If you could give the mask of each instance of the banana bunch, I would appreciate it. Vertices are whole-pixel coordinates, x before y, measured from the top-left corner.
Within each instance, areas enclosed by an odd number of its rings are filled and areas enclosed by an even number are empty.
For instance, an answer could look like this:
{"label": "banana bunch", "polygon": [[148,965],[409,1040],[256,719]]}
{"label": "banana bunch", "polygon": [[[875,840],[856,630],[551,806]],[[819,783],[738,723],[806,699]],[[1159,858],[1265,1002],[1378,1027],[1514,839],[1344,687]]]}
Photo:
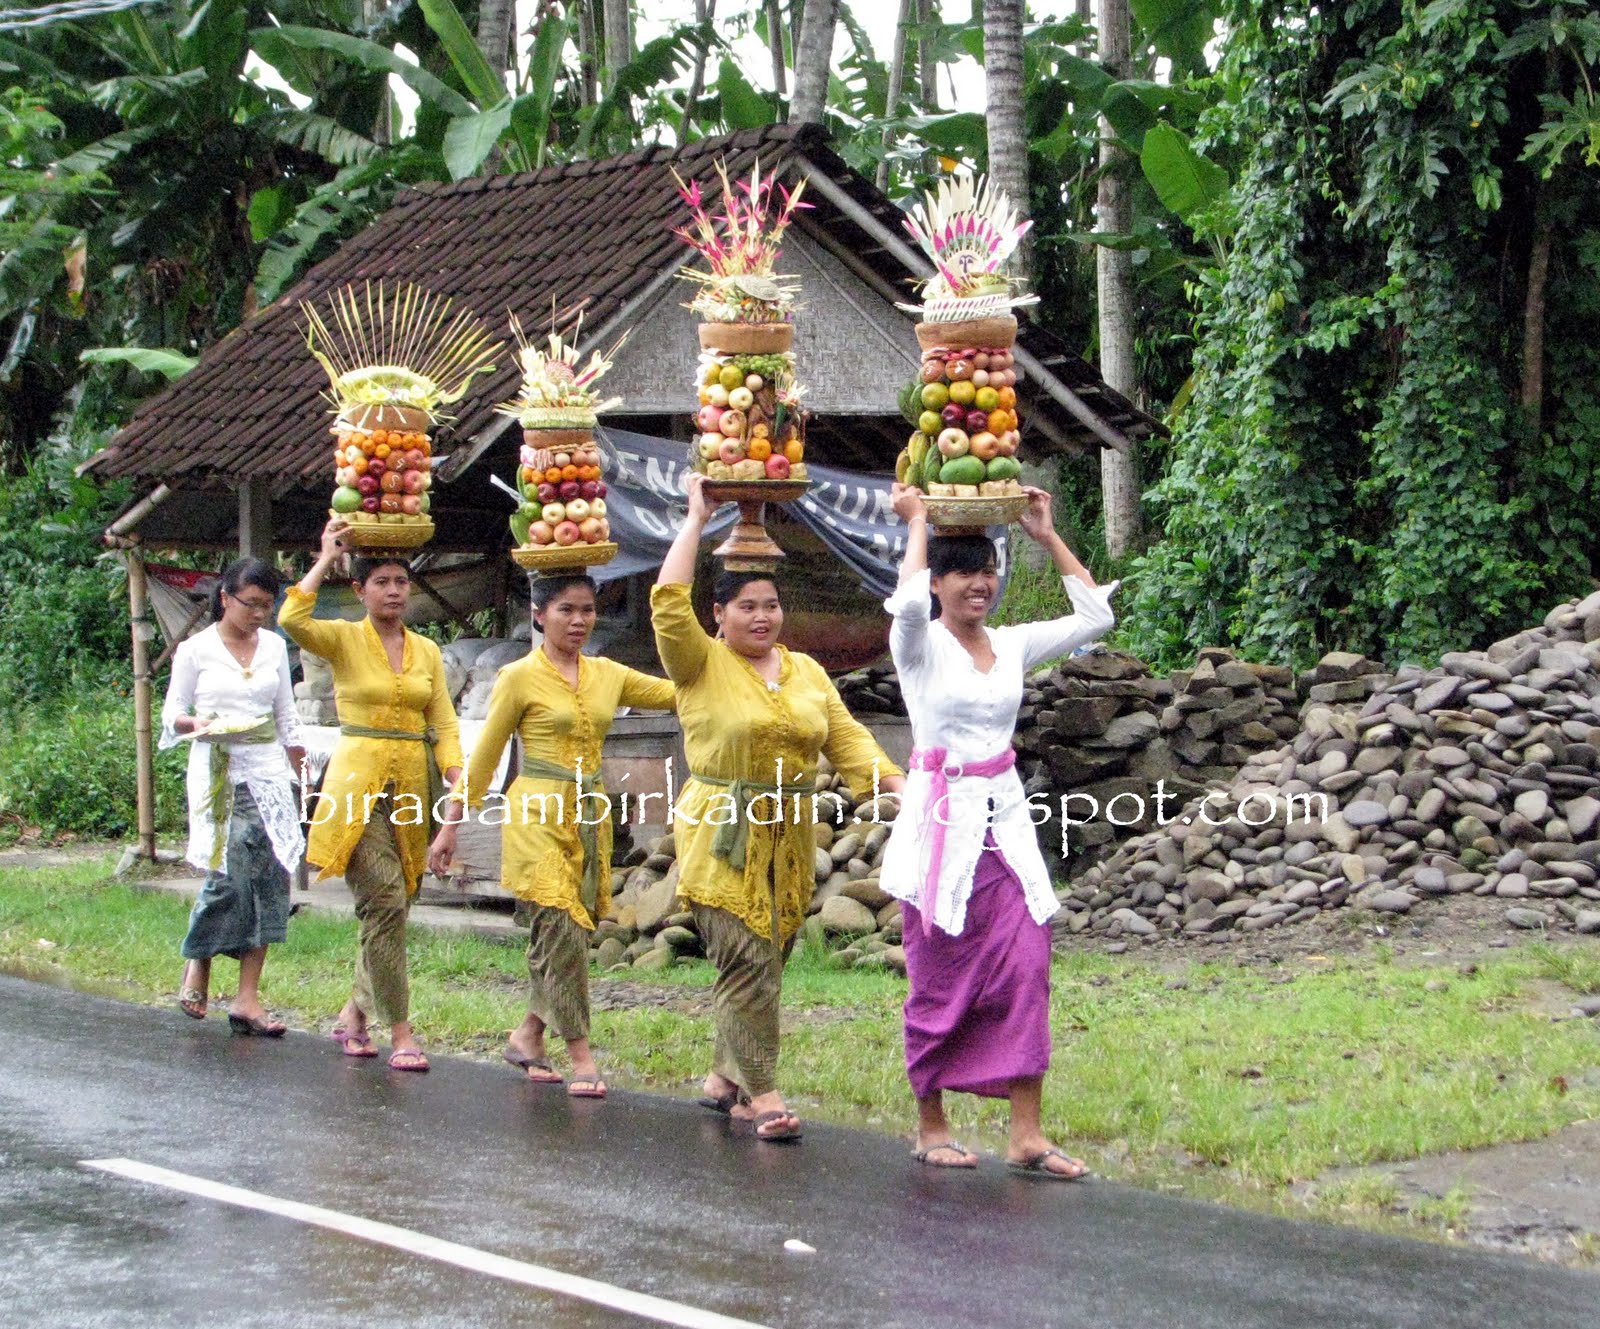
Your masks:
{"label": "banana bunch", "polygon": [[927,435],[919,430],[912,435],[907,445],[897,457],[895,470],[896,482],[918,486],[923,486],[930,444]]}

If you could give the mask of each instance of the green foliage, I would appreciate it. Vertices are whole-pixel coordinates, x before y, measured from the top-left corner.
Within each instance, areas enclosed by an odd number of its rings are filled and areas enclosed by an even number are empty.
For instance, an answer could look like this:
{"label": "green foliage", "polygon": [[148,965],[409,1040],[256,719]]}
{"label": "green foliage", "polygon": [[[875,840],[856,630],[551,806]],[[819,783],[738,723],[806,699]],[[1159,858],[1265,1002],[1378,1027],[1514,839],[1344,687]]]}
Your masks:
{"label": "green foliage", "polygon": [[71,473],[79,454],[60,445],[35,460],[18,478],[0,478],[0,529],[8,533],[0,545],[0,717],[70,693],[99,693],[120,675],[125,684],[128,645],[124,574],[120,563],[99,544],[99,535],[116,511],[119,492],[108,493]]}
{"label": "green foliage", "polygon": [[[123,838],[135,832],[136,774],[133,706],[126,677],[119,683],[86,688],[45,707],[13,711],[0,738],[0,840],[11,839],[25,828],[36,827],[51,837],[67,834],[91,838]],[[182,830],[187,816],[183,773],[186,747],[156,754],[157,830],[166,833]]]}
{"label": "green foliage", "polygon": [[[1588,322],[1600,303],[1599,172],[1543,156],[1540,172],[1524,163],[1541,121],[1540,95],[1587,85],[1597,53],[1571,41],[1551,55],[1547,27],[1570,7],[1488,0],[1397,6],[1369,0],[1329,7],[1298,0],[1234,0],[1220,83],[1228,94],[1201,119],[1199,142],[1241,160],[1231,205],[1237,227],[1225,265],[1191,284],[1197,313],[1194,394],[1178,425],[1169,463],[1149,496],[1165,535],[1136,568],[1137,593],[1125,619],[1134,647],[1148,658],[1175,665],[1209,642],[1232,642],[1253,655],[1304,663],[1337,646],[1404,662],[1479,644],[1541,618],[1550,600],[1582,589],[1600,551],[1589,517],[1600,442]],[[1549,284],[1542,299],[1548,366],[1523,364],[1532,241],[1542,219],[1554,221]],[[1537,411],[1520,407],[1526,376],[1547,369]]]}

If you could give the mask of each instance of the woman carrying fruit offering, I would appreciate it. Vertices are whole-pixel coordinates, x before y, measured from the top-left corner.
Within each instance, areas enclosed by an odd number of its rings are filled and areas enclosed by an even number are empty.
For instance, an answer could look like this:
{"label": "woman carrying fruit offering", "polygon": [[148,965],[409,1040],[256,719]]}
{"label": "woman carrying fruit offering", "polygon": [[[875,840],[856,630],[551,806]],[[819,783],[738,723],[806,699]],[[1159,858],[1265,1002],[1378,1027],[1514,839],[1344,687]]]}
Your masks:
{"label": "woman carrying fruit offering", "polygon": [[1042,1083],[1049,1059],[1049,919],[1058,908],[1016,767],[1012,739],[1027,670],[1102,636],[1115,622],[1108,601],[1115,585],[1101,589],[1054,529],[1049,493],[1030,487],[1022,529],[1050,554],[1073,606],[1073,614],[1049,621],[996,628],[985,626],[999,592],[994,545],[983,535],[929,537],[923,495],[912,487],[894,485],[892,507],[909,528],[897,591],[885,604],[892,617],[890,644],[916,741],[904,802],[885,848],[882,888],[900,900],[910,989],[904,1010],[907,1069],[918,1109],[915,1158],[929,1166],[970,1168],[979,1160],[951,1136],[941,1097],[946,1090],[1011,1100],[1008,1163],[1013,1170],[1057,1180],[1077,1180],[1087,1169],[1044,1136],[1041,1123]]}
{"label": "woman carrying fruit offering", "polygon": [[505,796],[509,815],[502,833],[502,886],[533,906],[527,955],[530,982],[527,1018],[510,1036],[502,1057],[537,1083],[562,1083],[545,1050],[546,1031],[551,1028],[566,1043],[574,1071],[567,1091],[572,1097],[601,1098],[608,1092],[588,1045],[590,1014],[588,988],[589,935],[610,908],[612,823],[600,775],[603,744],[619,707],[672,709],[673,685],[602,657],[581,654],[596,622],[596,584],[582,573],[541,576],[533,583],[533,613],[544,641],[522,660],[501,670],[494,683],[485,724],[476,742],[463,785],[454,791],[445,823],[431,847],[430,866],[435,875],[446,876],[466,809],[482,803],[511,734],[519,736],[523,753],[519,775]]}
{"label": "woman carrying fruit offering", "polygon": [[409,906],[426,865],[432,822],[447,787],[458,778],[462,762],[457,723],[438,645],[403,626],[411,586],[407,562],[394,555],[356,558],[352,584],[368,613],[358,622],[313,619],[317,594],[330,568],[344,554],[343,521],[334,517],[323,530],[319,556],[300,583],[289,590],[278,621],[301,648],[328,661],[333,675],[341,735],[330,759],[312,821],[306,858],[321,869],[318,880],[343,874],[352,889],[360,930],[354,989],[332,1033],[347,1057],[376,1057],[369,1026],[373,1018],[390,1025],[392,1049],[387,1065],[398,1071],[427,1071],[428,1061],[415,1040],[410,1023],[405,934]]}
{"label": "woman carrying fruit offering", "polygon": [[651,601],[658,651],[677,692],[677,705],[690,771],[674,812],[680,896],[689,902],[708,957],[718,972],[714,988],[715,1052],[701,1104],[751,1123],[758,1140],[796,1141],[802,1125],[776,1088],[782,968],[789,947],[807,911],[815,881],[811,802],[818,758],[825,755],[861,797],[902,788],[902,774],[845,706],[818,662],[777,644],[784,617],[771,572],[723,572],[712,593],[720,636],[714,640],[701,626],[690,603],[695,560],[711,507],[701,475],[689,475],[687,516],[661,568]]}
{"label": "woman carrying fruit offering", "polygon": [[286,940],[290,875],[299,865],[304,845],[291,781],[305,758],[286,648],[276,633],[262,631],[280,591],[278,573],[258,559],[241,559],[224,570],[212,605],[213,624],[177,646],[162,721],[161,748],[192,739],[186,776],[191,830],[186,860],[208,874],[194,905],[181,953],[187,961],[178,1000],[183,1013],[197,1019],[206,1016],[213,956],[225,955],[239,963],[239,986],[227,1018],[232,1032],[280,1038],[287,1026],[271,1018],[260,1000],[259,982],[269,945]]}

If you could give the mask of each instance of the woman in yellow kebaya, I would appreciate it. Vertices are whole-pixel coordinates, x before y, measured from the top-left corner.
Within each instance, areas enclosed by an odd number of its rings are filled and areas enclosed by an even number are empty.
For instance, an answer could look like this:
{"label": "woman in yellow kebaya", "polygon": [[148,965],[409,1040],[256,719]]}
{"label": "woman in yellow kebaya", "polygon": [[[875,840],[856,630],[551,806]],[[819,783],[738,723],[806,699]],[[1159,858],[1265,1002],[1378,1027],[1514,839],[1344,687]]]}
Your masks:
{"label": "woman in yellow kebaya", "polygon": [[674,685],[690,772],[674,813],[680,896],[688,901],[717,977],[714,989],[716,1048],[702,1104],[751,1122],[759,1140],[798,1140],[802,1125],[776,1088],[783,960],[808,908],[815,882],[812,802],[818,756],[826,756],[859,796],[901,789],[902,775],[862,725],[851,717],[819,663],[777,644],[784,616],[770,572],[722,573],[713,595],[719,638],[707,635],[690,604],[694,561],[710,507],[700,475],[689,476],[687,518],[664,562],[651,598],[659,654]]}
{"label": "woman in yellow kebaya", "polygon": [[358,622],[313,619],[317,593],[330,568],[344,553],[342,520],[335,518],[325,527],[318,559],[298,585],[290,589],[279,616],[281,627],[304,649],[328,661],[333,674],[341,735],[330,760],[313,815],[306,860],[322,869],[318,880],[343,874],[354,893],[360,940],[354,987],[332,1033],[348,1057],[375,1057],[369,1026],[374,1019],[390,1026],[392,1049],[388,1066],[400,1071],[426,1071],[429,1063],[412,1034],[404,932],[410,903],[425,869],[435,807],[459,774],[462,761],[457,722],[438,645],[403,626],[410,590],[409,566],[397,557],[356,558],[352,582],[368,613]]}
{"label": "woman in yellow kebaya", "polygon": [[600,778],[602,747],[618,708],[672,709],[673,685],[602,657],[582,655],[596,620],[596,585],[587,575],[542,576],[533,583],[533,610],[544,641],[523,659],[502,669],[495,679],[484,728],[475,743],[463,790],[458,789],[430,856],[434,873],[444,876],[455,853],[463,802],[474,807],[484,800],[506,742],[516,733],[522,746],[521,770],[507,794],[502,839],[502,886],[533,906],[527,955],[530,985],[527,1017],[511,1034],[502,1056],[538,1083],[561,1083],[545,1049],[546,1030],[551,1028],[566,1043],[574,1071],[567,1093],[575,1097],[604,1097],[607,1090],[589,1048],[588,937],[610,906],[612,829],[609,802]]}

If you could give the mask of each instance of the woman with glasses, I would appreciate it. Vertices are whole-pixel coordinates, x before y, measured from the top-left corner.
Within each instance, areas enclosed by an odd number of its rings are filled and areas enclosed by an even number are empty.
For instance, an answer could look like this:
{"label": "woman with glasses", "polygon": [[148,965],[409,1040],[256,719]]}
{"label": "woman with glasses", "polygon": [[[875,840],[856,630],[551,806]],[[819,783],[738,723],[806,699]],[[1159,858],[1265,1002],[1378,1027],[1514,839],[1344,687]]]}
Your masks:
{"label": "woman with glasses", "polygon": [[263,630],[280,590],[277,572],[257,559],[241,559],[226,568],[213,601],[214,624],[178,645],[162,717],[161,747],[192,740],[187,772],[190,831],[187,861],[208,874],[193,909],[181,953],[186,961],[178,1002],[184,1013],[198,1020],[207,1014],[213,957],[222,954],[239,962],[239,985],[227,1017],[234,1033],[280,1037],[286,1027],[268,1015],[258,988],[269,945],[285,940],[289,907],[289,878],[302,857],[303,844],[292,781],[304,757],[285,644],[275,633]]}

